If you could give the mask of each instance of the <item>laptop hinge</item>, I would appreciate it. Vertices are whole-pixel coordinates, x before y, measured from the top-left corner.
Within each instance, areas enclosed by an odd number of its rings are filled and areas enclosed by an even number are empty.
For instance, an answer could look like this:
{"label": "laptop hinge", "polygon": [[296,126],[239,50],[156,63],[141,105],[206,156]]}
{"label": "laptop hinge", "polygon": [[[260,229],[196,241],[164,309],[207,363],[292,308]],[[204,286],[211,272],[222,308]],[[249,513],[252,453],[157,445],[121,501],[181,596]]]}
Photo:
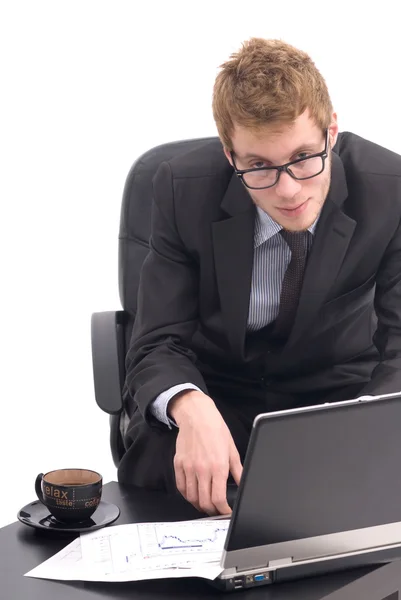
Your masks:
{"label": "laptop hinge", "polygon": [[286,566],[293,564],[293,560],[291,556],[291,558],[285,558],[277,559],[269,561],[265,565],[253,566],[248,565],[241,568],[237,567],[225,569],[226,574],[232,571],[232,575],[235,575],[235,573],[239,573],[247,571],[247,572],[260,571],[267,568],[278,568]]}
{"label": "laptop hinge", "polygon": [[292,557],[288,557],[290,558],[284,558],[269,561],[268,563],[268,567],[271,568],[277,568],[289,565],[291,565],[293,561]]}

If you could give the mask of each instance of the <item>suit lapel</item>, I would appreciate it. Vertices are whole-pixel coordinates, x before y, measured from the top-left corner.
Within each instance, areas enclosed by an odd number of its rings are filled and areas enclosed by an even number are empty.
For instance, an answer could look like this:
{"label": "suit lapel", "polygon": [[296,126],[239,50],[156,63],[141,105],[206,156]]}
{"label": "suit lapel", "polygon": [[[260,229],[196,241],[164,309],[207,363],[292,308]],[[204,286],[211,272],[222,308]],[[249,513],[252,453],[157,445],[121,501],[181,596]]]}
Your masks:
{"label": "suit lapel", "polygon": [[284,351],[291,347],[308,329],[313,319],[324,302],[332,286],[336,279],[342,264],[355,228],[356,222],[341,211],[341,207],[348,194],[344,169],[341,159],[333,152],[332,167],[332,178],[329,193],[327,197],[318,223],[310,255],[308,259],[295,322],[287,344]]}
{"label": "suit lapel", "polygon": [[245,335],[248,316],[253,264],[254,238],[255,208],[250,197],[236,175],[233,175],[222,202],[221,207],[231,216],[225,220],[213,223],[212,228],[214,254],[218,288],[224,325],[232,351],[239,358],[243,358]]}

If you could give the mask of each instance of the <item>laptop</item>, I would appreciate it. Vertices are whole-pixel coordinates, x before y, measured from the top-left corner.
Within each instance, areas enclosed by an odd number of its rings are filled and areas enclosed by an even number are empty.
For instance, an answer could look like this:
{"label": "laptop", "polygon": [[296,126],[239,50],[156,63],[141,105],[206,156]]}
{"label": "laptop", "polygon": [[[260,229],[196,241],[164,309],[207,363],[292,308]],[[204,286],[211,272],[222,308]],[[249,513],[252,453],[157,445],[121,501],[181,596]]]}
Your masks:
{"label": "laptop", "polygon": [[398,393],[257,415],[254,422],[239,488],[235,499],[221,563],[223,571],[213,584],[226,591],[244,589],[348,568],[385,563],[401,557],[401,393]]}

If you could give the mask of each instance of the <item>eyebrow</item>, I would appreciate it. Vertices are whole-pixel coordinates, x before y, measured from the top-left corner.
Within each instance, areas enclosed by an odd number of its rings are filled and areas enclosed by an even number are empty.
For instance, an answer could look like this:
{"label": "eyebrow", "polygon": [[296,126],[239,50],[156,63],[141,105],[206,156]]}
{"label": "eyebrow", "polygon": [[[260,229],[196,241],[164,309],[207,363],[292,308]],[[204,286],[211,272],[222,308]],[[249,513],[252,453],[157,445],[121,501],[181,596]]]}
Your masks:
{"label": "eyebrow", "polygon": [[[293,156],[298,153],[302,150],[312,149],[316,147],[318,144],[318,142],[315,142],[311,143],[305,143],[298,146],[289,156]],[[260,155],[252,153],[247,153],[243,155],[237,155],[239,159],[240,158],[244,160],[257,159],[261,159],[272,164],[274,164],[269,160],[265,158]]]}

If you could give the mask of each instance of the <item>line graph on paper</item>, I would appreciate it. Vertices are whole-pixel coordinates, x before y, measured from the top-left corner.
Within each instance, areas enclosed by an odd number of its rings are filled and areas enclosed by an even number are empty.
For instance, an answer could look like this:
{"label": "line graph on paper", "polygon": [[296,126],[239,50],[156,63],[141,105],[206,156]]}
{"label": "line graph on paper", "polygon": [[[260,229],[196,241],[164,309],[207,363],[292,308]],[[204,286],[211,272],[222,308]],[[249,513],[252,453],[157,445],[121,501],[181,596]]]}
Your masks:
{"label": "line graph on paper", "polygon": [[167,523],[143,523],[111,528],[96,532],[90,536],[84,536],[81,540],[83,555],[106,574],[118,574],[130,572],[149,571],[156,569],[169,568],[188,569],[195,564],[216,563],[220,562],[229,525],[229,520],[198,521]]}
{"label": "line graph on paper", "polygon": [[223,550],[228,528],[228,522],[224,521],[207,522],[203,522],[187,524],[183,522],[179,523],[160,523],[142,524],[138,526],[139,539],[143,558],[160,557],[164,557],[167,555],[184,554],[188,557],[192,555],[209,553],[221,555]]}

